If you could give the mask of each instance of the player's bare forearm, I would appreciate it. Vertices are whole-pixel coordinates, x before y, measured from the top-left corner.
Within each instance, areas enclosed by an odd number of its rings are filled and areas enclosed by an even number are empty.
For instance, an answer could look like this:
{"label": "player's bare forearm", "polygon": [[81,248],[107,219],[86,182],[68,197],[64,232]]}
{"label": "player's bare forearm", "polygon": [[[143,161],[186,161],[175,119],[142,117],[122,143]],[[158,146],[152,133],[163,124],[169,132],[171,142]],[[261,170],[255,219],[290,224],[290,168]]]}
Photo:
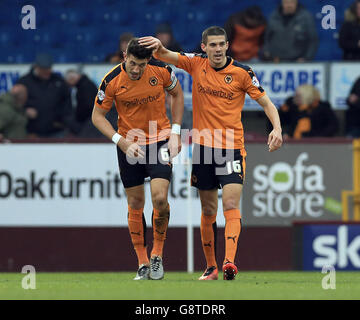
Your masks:
{"label": "player's bare forearm", "polygon": [[92,114],[92,122],[95,127],[105,136],[109,139],[111,140],[113,136],[116,132],[109,121],[105,117],[108,111],[104,109],[94,106]]}
{"label": "player's bare forearm", "polygon": [[161,48],[155,52],[154,51],[154,56],[155,58],[165,62],[173,65],[177,65],[178,63],[178,53],[172,51],[162,46],[161,47]]}
{"label": "player's bare forearm", "polygon": [[[94,106],[92,114],[92,122],[97,129],[105,136],[111,141],[113,136],[116,132],[109,121],[105,117],[108,111],[104,109]],[[135,156],[144,157],[144,153],[136,143],[132,143],[124,138],[121,138],[117,144],[117,145],[124,153],[128,154],[132,157]]]}
{"label": "player's bare forearm", "polygon": [[[173,90],[169,91],[169,93],[171,96],[171,106],[172,120],[172,124],[176,124],[181,125],[183,116],[184,108],[184,101],[183,92],[181,86],[178,82]],[[171,158],[175,157],[181,150],[181,134],[172,133],[169,140],[168,147],[170,154]]]}
{"label": "player's bare forearm", "polygon": [[169,91],[169,93],[171,96],[171,105],[172,123],[181,125],[184,111],[184,98],[182,89],[180,83],[178,82],[173,90]]}
{"label": "player's bare forearm", "polygon": [[267,95],[265,95],[257,100],[257,101],[261,106],[263,108],[266,115],[272,124],[273,128],[269,135],[268,140],[269,151],[271,152],[276,150],[280,148],[282,144],[282,131],[279,114],[276,108]]}
{"label": "player's bare forearm", "polygon": [[273,128],[274,129],[282,131],[281,126],[279,115],[277,109],[267,95],[265,95],[257,100],[257,101],[261,106],[263,108],[266,115],[272,124]]}
{"label": "player's bare forearm", "polygon": [[169,50],[163,46],[160,40],[154,37],[148,36],[147,37],[143,37],[139,39],[139,44],[145,46],[146,48],[150,48],[154,50],[153,55],[155,58],[170,64],[177,65],[178,63],[178,53]]}
{"label": "player's bare forearm", "polygon": [[95,127],[105,136],[110,140],[112,140],[113,135],[116,133],[115,129],[113,127],[110,122],[106,119],[106,115],[108,112],[107,110],[94,106],[92,114],[92,122]]}

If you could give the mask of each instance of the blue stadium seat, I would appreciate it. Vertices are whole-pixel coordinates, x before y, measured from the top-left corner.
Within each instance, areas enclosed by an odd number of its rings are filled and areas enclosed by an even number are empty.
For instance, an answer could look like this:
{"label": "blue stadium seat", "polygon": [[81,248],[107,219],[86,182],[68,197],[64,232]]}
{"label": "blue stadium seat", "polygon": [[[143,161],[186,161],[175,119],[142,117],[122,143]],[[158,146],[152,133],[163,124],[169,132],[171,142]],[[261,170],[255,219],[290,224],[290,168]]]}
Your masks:
{"label": "blue stadium seat", "polygon": [[[203,30],[210,25],[218,25],[222,26],[230,15],[251,5],[258,4],[267,18],[279,6],[280,0],[269,0],[260,2],[256,0],[241,1],[235,0],[221,0],[221,8],[217,0],[209,0],[205,2],[201,0],[135,0],[131,1],[103,0],[90,1],[86,0],[51,0],[51,6],[44,1],[39,1],[34,4],[37,16],[36,30],[21,30],[21,7],[28,3],[24,1],[0,0],[0,61],[19,61],[30,62],[34,57],[34,48],[48,48],[55,51],[57,61],[97,62],[117,47],[120,33],[131,31],[137,36],[148,34],[154,34],[157,23],[168,22],[172,25],[175,37],[183,47],[185,51],[191,51],[197,46]],[[333,31],[326,31],[321,29],[321,8],[328,4],[329,0],[299,0],[314,15],[319,35],[320,43],[316,59],[321,60],[341,59],[342,52],[335,37],[343,21],[345,9],[349,7],[353,0],[344,0],[336,2],[337,30]]]}

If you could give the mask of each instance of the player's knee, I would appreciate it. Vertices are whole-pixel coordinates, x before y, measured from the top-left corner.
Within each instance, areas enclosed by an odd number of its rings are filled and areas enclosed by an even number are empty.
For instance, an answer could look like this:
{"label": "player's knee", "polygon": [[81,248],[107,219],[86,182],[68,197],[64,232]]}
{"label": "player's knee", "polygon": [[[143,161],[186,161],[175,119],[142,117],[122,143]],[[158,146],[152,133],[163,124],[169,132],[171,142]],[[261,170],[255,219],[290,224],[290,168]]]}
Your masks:
{"label": "player's knee", "polygon": [[154,194],[152,198],[153,198],[153,204],[154,208],[158,209],[159,210],[165,209],[167,207],[168,203],[166,194],[162,193],[159,192],[159,193]]}
{"label": "player's knee", "polygon": [[202,212],[203,214],[208,216],[209,215],[213,215],[217,213],[217,204],[209,203],[205,203],[207,204],[202,204]]}
{"label": "player's knee", "polygon": [[238,209],[238,201],[237,201],[234,199],[230,198],[223,201],[223,207],[224,211],[235,209]]}
{"label": "player's knee", "polygon": [[144,208],[145,200],[143,197],[139,197],[131,196],[132,197],[128,197],[128,205],[133,209],[138,210],[142,208]]}

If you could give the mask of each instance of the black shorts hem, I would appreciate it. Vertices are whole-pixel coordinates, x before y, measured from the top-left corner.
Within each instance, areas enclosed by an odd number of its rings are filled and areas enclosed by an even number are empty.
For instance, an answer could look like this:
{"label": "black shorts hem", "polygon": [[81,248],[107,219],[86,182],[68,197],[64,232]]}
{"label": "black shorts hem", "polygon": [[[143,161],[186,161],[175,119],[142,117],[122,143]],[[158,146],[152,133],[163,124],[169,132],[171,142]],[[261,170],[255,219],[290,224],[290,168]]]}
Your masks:
{"label": "black shorts hem", "polygon": [[122,180],[121,179],[124,188],[126,189],[129,188],[139,186],[144,184],[144,181],[140,182],[125,182]]}
{"label": "black shorts hem", "polygon": [[244,185],[244,181],[241,182],[237,181],[226,181],[226,182],[221,184],[221,188],[223,188],[225,185],[230,184],[239,184]]}
{"label": "black shorts hem", "polygon": [[170,174],[164,174],[166,173],[162,174],[160,173],[158,174],[157,174],[153,176],[150,177],[150,180],[157,179],[155,178],[160,178],[168,180],[170,183],[172,176],[172,174],[168,175]]}

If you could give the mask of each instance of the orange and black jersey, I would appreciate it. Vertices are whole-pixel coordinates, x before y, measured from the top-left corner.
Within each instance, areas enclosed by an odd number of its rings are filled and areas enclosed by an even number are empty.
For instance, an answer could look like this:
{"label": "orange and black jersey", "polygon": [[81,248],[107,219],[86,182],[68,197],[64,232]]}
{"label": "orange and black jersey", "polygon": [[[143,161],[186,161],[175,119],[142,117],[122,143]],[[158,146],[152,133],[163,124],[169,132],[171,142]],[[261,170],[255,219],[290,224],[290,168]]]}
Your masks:
{"label": "orange and black jersey", "polygon": [[135,140],[141,145],[153,143],[166,139],[170,134],[170,122],[166,115],[165,98],[165,94],[164,89],[170,91],[177,85],[177,79],[172,69],[167,65],[159,61],[152,59],[146,67],[143,74],[139,80],[131,80],[126,73],[126,62],[122,63],[113,68],[102,80],[95,102],[96,106],[103,109],[110,110],[114,100],[118,115],[118,133],[125,137]]}
{"label": "orange and black jersey", "polygon": [[243,157],[245,155],[243,127],[241,120],[241,114],[244,104],[246,94],[256,100],[265,95],[265,93],[254,73],[250,67],[243,65],[229,57],[224,67],[216,69],[212,67],[206,54],[197,54],[179,53],[178,67],[183,69],[192,75],[193,81],[192,88],[193,110],[193,142],[210,147],[226,149],[241,149]]}

